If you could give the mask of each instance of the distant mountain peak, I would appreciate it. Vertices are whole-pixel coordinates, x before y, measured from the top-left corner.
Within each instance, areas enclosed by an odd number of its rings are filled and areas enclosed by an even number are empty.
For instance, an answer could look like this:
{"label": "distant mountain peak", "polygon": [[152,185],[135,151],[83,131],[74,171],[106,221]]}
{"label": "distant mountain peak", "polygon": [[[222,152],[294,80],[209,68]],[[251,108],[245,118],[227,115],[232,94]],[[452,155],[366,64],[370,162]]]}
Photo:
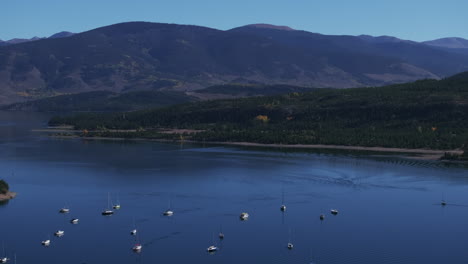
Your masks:
{"label": "distant mountain peak", "polygon": [[[17,38],[10,39],[5,41],[1,40],[0,41],[0,46],[3,46],[16,44],[34,41],[45,39],[47,38],[45,37],[39,37],[35,36],[29,39]],[[62,31],[62,32],[57,33],[50,36],[49,38],[54,39],[59,38],[63,38],[75,35],[75,33],[70,32],[66,31]]]}
{"label": "distant mountain peak", "polygon": [[294,31],[296,30],[287,26],[274,25],[270,24],[258,23],[260,24],[251,24],[244,26],[246,27],[257,28],[272,29],[281,30],[290,31]]}
{"label": "distant mountain peak", "polygon": [[43,38],[40,38],[36,36],[30,39],[28,39],[16,38],[5,41],[5,43],[7,43],[9,45],[13,44],[17,44],[27,42],[34,41],[42,39]]}
{"label": "distant mountain peak", "polygon": [[61,31],[63,32],[56,33],[50,36],[49,38],[61,38],[68,37],[76,34],[71,32],[65,31]]}
{"label": "distant mountain peak", "polygon": [[434,40],[422,42],[423,43],[427,45],[433,46],[446,48],[463,49],[468,49],[468,40],[463,38],[455,37],[449,37],[447,38],[442,38]]}
{"label": "distant mountain peak", "polygon": [[391,43],[408,42],[412,42],[412,41],[400,39],[396,37],[384,35],[380,36],[362,35],[357,36],[357,37],[365,41],[372,43]]}

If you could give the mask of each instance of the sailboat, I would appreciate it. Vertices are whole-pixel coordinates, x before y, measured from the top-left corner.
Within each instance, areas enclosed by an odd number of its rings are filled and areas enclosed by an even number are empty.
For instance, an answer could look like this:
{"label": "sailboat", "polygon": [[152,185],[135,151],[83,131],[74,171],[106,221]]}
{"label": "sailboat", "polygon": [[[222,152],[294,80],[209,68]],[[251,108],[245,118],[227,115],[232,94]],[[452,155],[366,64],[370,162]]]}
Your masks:
{"label": "sailboat", "polygon": [[79,220],[78,218],[74,218],[70,220],[70,223],[73,224],[78,224]]}
{"label": "sailboat", "polygon": [[60,213],[64,213],[62,214],[66,213],[69,213],[70,211],[71,210],[67,207],[64,207],[60,209],[59,212]]}
{"label": "sailboat", "polygon": [[135,221],[135,217],[133,220],[133,225],[134,229],[130,231],[131,236],[132,235],[136,235],[137,233],[137,231]]}
{"label": "sailboat", "polygon": [[216,252],[218,249],[218,247],[217,247],[213,245],[214,246],[211,246],[207,248],[207,252],[212,253],[212,252]]}
{"label": "sailboat", "polygon": [[142,245],[138,243],[136,243],[132,249],[134,252],[141,252],[142,248]]}
{"label": "sailboat", "polygon": [[46,247],[50,246],[51,240],[50,239],[46,239],[48,240],[41,241],[41,244]]}
{"label": "sailboat", "polygon": [[121,208],[119,196],[118,195],[117,202],[117,203],[113,205],[113,209],[119,210]]}
{"label": "sailboat", "polygon": [[332,209],[330,210],[331,214],[336,215],[338,214],[338,210],[334,209]]}
{"label": "sailboat", "polygon": [[164,210],[163,215],[165,216],[171,216],[175,213],[171,210],[171,202],[169,199],[169,203],[168,208],[165,212]]}
{"label": "sailboat", "polygon": [[46,247],[50,246],[50,235],[49,238],[45,240],[41,241],[41,246],[42,244],[45,248]]}
{"label": "sailboat", "polygon": [[0,263],[7,263],[10,259],[6,257],[5,246],[3,242],[3,253],[4,257],[2,258],[0,258]]}
{"label": "sailboat", "polygon": [[136,241],[135,245],[132,248],[133,251],[137,253],[140,253],[142,249],[142,245],[139,241],[139,239],[137,236],[135,240]]}
{"label": "sailboat", "polygon": [[102,210],[102,215],[109,216],[113,214],[115,212],[111,210],[110,207],[110,195],[108,192],[108,203],[107,210],[106,208],[103,212]]}
{"label": "sailboat", "polygon": [[291,242],[291,229],[289,229],[289,241],[287,245],[287,247],[289,250],[293,249],[294,246]]}
{"label": "sailboat", "polygon": [[[213,253],[217,251],[218,249],[218,247],[214,245],[211,246],[210,245],[207,249],[208,254],[209,253]],[[212,241],[213,239],[213,245],[214,243],[214,235],[213,233],[213,237]]]}
{"label": "sailboat", "polygon": [[243,221],[248,220],[249,216],[249,214],[245,212],[242,212],[240,215],[240,219]]}
{"label": "sailboat", "polygon": [[60,237],[64,235],[64,231],[62,230],[57,230],[54,234],[55,236]]}
{"label": "sailboat", "polygon": [[286,211],[286,205],[284,203],[284,187],[282,187],[282,204],[280,208],[280,209],[282,212]]}
{"label": "sailboat", "polygon": [[219,239],[222,240],[223,240],[225,236],[223,232],[222,231],[222,227],[220,227],[220,233],[218,235]]}

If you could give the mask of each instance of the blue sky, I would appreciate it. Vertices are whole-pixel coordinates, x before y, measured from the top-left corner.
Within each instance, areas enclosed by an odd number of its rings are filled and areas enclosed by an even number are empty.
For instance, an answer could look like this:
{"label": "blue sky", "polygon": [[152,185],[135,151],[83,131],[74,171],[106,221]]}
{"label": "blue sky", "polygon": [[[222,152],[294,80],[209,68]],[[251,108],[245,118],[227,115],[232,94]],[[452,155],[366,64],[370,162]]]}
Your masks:
{"label": "blue sky", "polygon": [[325,34],[352,35],[366,34],[373,35],[390,35],[417,41],[454,36],[468,38],[468,1],[462,0],[292,0],[155,0],[0,0],[0,39],[6,40],[17,37],[28,38],[35,36],[47,36],[60,31],[80,32],[111,24],[129,21],[145,21],[201,25],[221,29],[227,29],[253,23],[266,23],[289,26],[298,29]]}

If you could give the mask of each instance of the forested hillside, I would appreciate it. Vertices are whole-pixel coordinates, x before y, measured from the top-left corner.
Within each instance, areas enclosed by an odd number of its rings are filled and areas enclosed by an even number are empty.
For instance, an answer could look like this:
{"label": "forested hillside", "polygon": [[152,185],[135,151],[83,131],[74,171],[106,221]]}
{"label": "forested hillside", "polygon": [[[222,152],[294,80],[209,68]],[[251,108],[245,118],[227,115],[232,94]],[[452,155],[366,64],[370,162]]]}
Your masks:
{"label": "forested hillside", "polygon": [[[416,81],[412,83],[375,88],[337,89],[318,89],[311,92],[301,93],[294,92],[283,95],[226,100],[219,100],[182,104],[159,109],[137,111],[129,113],[99,114],[90,114],[52,118],[50,125],[72,124],[78,129],[99,130],[92,135],[119,137],[177,138],[179,135],[160,133],[161,128],[185,128],[203,130],[183,137],[188,139],[210,141],[237,141],[267,143],[298,144],[328,144],[362,146],[447,149],[464,148],[468,141],[468,73],[463,73],[441,81],[431,80]],[[139,129],[136,133],[112,133],[108,129]]]}

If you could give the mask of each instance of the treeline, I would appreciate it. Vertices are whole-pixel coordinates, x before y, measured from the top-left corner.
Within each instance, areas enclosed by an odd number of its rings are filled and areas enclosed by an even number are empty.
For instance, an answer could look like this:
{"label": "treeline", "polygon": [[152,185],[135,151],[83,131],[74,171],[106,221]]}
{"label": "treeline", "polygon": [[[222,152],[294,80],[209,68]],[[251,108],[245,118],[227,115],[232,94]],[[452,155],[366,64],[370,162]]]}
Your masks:
{"label": "treeline", "polygon": [[[445,149],[466,148],[468,141],[468,72],[443,80],[425,80],[412,83],[375,88],[335,89],[319,89],[305,93],[290,93],[285,95],[225,100],[217,100],[182,104],[163,108],[138,111],[127,113],[97,114],[85,114],[62,117],[55,117],[50,120],[50,125],[73,125],[78,129],[84,129],[96,131],[91,135],[117,136],[109,129],[138,129],[133,133],[125,133],[125,137],[166,138],[182,138],[205,141],[239,141],[265,143],[300,144],[328,144],[362,146]],[[184,128],[204,130],[200,133],[181,135],[169,135],[160,133],[159,128]]]}
{"label": "treeline", "polygon": [[4,180],[0,180],[0,194],[5,194],[9,191],[9,187],[8,183]]}

